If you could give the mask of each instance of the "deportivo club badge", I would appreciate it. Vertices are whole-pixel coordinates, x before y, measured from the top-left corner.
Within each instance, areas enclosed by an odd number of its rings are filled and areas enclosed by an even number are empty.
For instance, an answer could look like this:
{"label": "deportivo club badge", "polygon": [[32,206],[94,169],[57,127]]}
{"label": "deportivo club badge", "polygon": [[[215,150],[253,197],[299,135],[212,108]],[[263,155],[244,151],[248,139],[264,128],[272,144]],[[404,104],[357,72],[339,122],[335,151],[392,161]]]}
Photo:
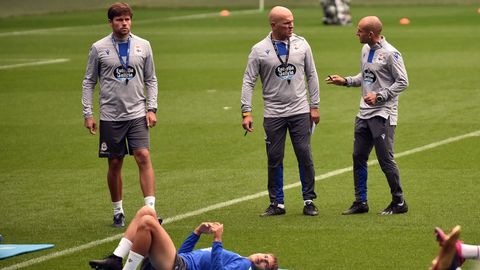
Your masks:
{"label": "deportivo club badge", "polygon": [[103,143],[102,141],[101,146],[100,148],[102,152],[104,152],[108,150],[107,144],[104,142]]}
{"label": "deportivo club badge", "polygon": [[128,66],[128,70],[127,72],[123,66],[118,66],[114,71],[114,76],[117,80],[121,81],[130,80],[135,77],[136,73],[135,69],[131,66]]}
{"label": "deportivo club badge", "polygon": [[282,65],[277,66],[275,69],[275,74],[282,80],[291,80],[292,78],[296,73],[296,68],[294,65],[290,64],[286,65],[286,66],[282,64]]}

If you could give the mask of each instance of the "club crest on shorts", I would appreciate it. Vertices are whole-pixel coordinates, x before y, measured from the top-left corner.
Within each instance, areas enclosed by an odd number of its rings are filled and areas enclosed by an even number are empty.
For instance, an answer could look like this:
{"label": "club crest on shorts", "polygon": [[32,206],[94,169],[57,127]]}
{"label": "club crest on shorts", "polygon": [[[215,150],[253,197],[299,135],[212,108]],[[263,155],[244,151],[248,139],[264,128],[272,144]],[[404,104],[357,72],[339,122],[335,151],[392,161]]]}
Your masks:
{"label": "club crest on shorts", "polygon": [[101,151],[104,152],[108,150],[108,148],[106,142],[102,142],[100,148]]}

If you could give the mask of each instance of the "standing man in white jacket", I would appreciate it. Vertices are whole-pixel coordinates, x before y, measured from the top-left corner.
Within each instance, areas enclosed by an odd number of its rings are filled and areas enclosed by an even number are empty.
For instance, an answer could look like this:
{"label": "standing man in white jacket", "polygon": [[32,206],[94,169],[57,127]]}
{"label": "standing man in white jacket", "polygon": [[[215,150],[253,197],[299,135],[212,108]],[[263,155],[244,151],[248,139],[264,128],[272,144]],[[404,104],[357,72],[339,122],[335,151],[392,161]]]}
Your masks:
{"label": "standing man in white jacket", "polygon": [[380,214],[384,215],[401,214],[408,211],[400,181],[399,169],[394,159],[394,137],[398,114],[398,96],[408,87],[408,79],[402,56],[399,51],[386,41],[385,37],[381,35],[382,23],[377,16],[368,16],[361,19],[358,24],[357,33],[360,43],[364,44],[361,54],[361,72],[354,76],[343,77],[338,75],[331,75],[326,78],[328,84],[342,85],[349,87],[361,87],[360,109],[355,121],[355,126],[353,160],[355,200],[351,207],[342,213],[344,215],[365,213],[369,211],[367,200],[367,163],[370,152],[374,146],[380,166],[386,177],[391,190],[392,201]]}

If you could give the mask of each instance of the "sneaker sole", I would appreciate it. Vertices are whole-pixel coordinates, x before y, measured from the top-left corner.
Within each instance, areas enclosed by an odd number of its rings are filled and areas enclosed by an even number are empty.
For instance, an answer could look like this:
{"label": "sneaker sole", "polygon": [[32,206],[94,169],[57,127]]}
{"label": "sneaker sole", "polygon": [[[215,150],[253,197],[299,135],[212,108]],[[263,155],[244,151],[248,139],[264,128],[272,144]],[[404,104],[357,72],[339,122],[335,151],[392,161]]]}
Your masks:
{"label": "sneaker sole", "polygon": [[394,213],[393,211],[389,212],[383,212],[383,211],[377,214],[382,215],[393,215],[404,214],[408,212],[408,209],[407,211],[399,212]]}
{"label": "sneaker sole", "polygon": [[342,215],[350,215],[361,214],[365,214],[369,212],[367,209],[366,211],[356,212],[342,212]]}
{"label": "sneaker sole", "polygon": [[263,214],[259,216],[261,217],[265,217],[278,216],[285,215],[285,213],[281,214],[277,214],[269,215],[263,215]]}

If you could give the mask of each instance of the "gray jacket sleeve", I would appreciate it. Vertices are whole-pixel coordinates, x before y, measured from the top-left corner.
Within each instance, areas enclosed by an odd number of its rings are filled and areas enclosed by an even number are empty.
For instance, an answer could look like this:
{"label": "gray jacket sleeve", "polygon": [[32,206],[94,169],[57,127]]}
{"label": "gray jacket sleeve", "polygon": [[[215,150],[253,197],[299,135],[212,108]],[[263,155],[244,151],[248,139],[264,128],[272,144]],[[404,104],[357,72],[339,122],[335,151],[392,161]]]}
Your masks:
{"label": "gray jacket sleeve", "polygon": [[147,110],[150,109],[157,109],[158,84],[157,78],[155,72],[155,68],[152,49],[149,42],[148,45],[148,49],[149,51],[145,61],[144,76],[144,81],[146,89],[147,106]]}
{"label": "gray jacket sleeve", "polygon": [[248,59],[247,66],[244,74],[242,87],[241,102],[241,106],[242,112],[248,112],[252,111],[252,100],[253,92],[259,72],[259,66],[260,66],[258,57],[253,47]]}
{"label": "gray jacket sleeve", "polygon": [[85,75],[82,84],[82,94],[83,116],[84,118],[88,118],[93,116],[93,95],[94,91],[98,78],[98,54],[96,49],[93,45],[90,49]]}
{"label": "gray jacket sleeve", "polygon": [[362,74],[361,72],[354,76],[350,76],[346,77],[345,78],[347,82],[347,86],[352,87],[360,87],[362,83],[363,77],[362,79]]}
{"label": "gray jacket sleeve", "polygon": [[397,96],[402,92],[408,87],[408,78],[405,66],[404,65],[403,58],[399,52],[394,52],[390,54],[388,59],[391,69],[391,74],[394,81],[390,86],[383,89],[376,94],[381,95],[385,101],[393,98]]}
{"label": "gray jacket sleeve", "polygon": [[306,52],[305,63],[305,74],[308,85],[308,89],[310,98],[310,108],[317,108],[319,107],[320,99],[320,94],[319,96],[320,90],[318,76],[315,65],[312,52],[310,47],[308,43],[307,44],[308,48]]}

